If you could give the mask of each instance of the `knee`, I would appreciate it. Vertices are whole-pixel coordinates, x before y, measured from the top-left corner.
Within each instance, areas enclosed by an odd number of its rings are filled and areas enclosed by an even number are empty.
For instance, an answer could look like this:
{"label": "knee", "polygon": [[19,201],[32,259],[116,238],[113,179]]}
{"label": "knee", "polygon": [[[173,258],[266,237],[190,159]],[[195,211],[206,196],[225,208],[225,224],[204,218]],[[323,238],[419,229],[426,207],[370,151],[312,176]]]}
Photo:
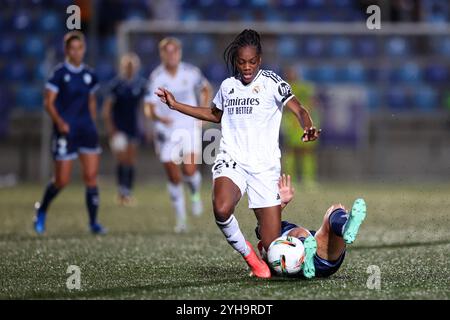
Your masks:
{"label": "knee", "polygon": [[225,221],[230,217],[234,210],[234,206],[232,204],[225,201],[215,200],[213,200],[213,209],[216,220],[221,222]]}
{"label": "knee", "polygon": [[340,209],[345,210],[345,208],[342,204],[338,203],[339,204],[334,204],[328,208],[324,216],[324,223],[327,224],[331,215],[335,210]]}
{"label": "knee", "polygon": [[54,184],[56,188],[61,189],[68,185],[70,181],[70,178],[68,177],[56,177],[54,181]]}
{"label": "knee", "polygon": [[86,185],[89,186],[95,186],[97,183],[97,173],[98,172],[94,171],[83,172],[83,179]]}

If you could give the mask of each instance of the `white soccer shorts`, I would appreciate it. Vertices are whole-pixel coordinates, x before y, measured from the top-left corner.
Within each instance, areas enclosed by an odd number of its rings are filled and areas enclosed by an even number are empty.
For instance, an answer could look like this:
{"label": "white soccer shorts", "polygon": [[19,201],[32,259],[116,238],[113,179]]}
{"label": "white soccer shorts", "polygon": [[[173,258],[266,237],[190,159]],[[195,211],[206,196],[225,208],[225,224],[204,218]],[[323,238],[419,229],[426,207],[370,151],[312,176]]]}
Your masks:
{"label": "white soccer shorts", "polygon": [[216,179],[220,177],[226,177],[232,180],[239,188],[242,196],[247,192],[249,209],[270,207],[280,205],[281,201],[279,193],[278,185],[281,169],[280,165],[276,165],[270,170],[258,173],[251,173],[246,171],[227,154],[221,151],[217,156],[212,169],[213,179]]}

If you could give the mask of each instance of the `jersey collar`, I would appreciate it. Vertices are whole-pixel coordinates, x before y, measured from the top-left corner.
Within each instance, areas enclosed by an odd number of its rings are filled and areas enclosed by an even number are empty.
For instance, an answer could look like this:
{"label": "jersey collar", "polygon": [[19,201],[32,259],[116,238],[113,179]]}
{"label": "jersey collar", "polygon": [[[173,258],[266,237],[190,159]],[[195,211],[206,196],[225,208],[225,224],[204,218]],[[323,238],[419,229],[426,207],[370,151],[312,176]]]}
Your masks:
{"label": "jersey collar", "polygon": [[84,64],[83,63],[79,66],[77,67],[72,64],[71,64],[67,61],[65,61],[64,64],[65,66],[70,72],[77,73],[81,72],[84,68]]}

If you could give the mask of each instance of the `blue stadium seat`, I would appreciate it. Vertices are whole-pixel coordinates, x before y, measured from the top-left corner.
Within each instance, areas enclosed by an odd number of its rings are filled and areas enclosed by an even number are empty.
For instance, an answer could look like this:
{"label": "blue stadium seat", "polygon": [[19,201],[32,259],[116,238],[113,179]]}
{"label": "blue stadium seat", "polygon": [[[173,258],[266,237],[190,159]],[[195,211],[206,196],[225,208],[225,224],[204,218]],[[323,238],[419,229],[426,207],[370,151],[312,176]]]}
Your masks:
{"label": "blue stadium seat", "polygon": [[6,73],[9,81],[11,81],[24,82],[28,80],[28,76],[29,76],[26,64],[23,61],[19,60],[15,60],[8,62],[8,63],[5,67]]}
{"label": "blue stadium seat", "polygon": [[217,63],[212,63],[208,65],[207,66],[204,70],[204,74],[207,79],[211,82],[220,85],[220,84],[225,78],[229,77],[228,71],[227,71],[226,67],[223,62],[215,62]]}
{"label": "blue stadium seat", "polygon": [[289,36],[286,36],[279,38],[278,43],[276,47],[279,54],[282,58],[290,58],[301,55],[300,54],[300,47],[296,37]]}
{"label": "blue stadium seat", "polygon": [[389,56],[394,57],[403,57],[408,55],[409,53],[409,45],[406,39],[402,37],[394,37],[387,40],[386,44],[385,51]]}
{"label": "blue stadium seat", "polygon": [[241,7],[245,1],[246,0],[222,0],[222,4],[224,7],[233,8]]}
{"label": "blue stadium seat", "polygon": [[16,57],[17,46],[17,42],[15,37],[14,36],[9,34],[5,34],[4,36],[0,37],[0,56],[7,57]]}
{"label": "blue stadium seat", "polygon": [[299,65],[297,68],[297,74],[298,74],[300,79],[304,79],[308,81],[315,81],[314,73],[312,69],[308,66],[304,65]]}
{"label": "blue stadium seat", "polygon": [[297,9],[302,8],[306,6],[305,1],[307,0],[279,0],[277,4],[281,7],[292,9]]}
{"label": "blue stadium seat", "polygon": [[180,20],[183,21],[198,21],[202,18],[198,10],[185,10],[181,12],[181,15]]}
{"label": "blue stadium seat", "polygon": [[344,57],[348,57],[352,55],[352,41],[347,38],[342,37],[338,37],[331,40],[331,52],[332,56],[341,58]]}
{"label": "blue stadium seat", "polygon": [[191,4],[191,8],[194,8],[194,6],[200,6],[198,7],[208,8],[214,6],[214,0],[196,0],[198,1],[194,4]]}
{"label": "blue stadium seat", "polygon": [[312,8],[323,8],[325,6],[326,2],[326,0],[306,0],[306,2],[305,3],[307,7]]}
{"label": "blue stadium seat", "polygon": [[361,63],[355,62],[349,64],[344,68],[343,73],[344,71],[343,80],[346,81],[353,83],[362,83],[367,81],[367,75],[366,71],[364,67]]}
{"label": "blue stadium seat", "polygon": [[52,70],[53,69],[48,70],[45,62],[40,62],[42,63],[37,63],[37,64],[33,66],[33,70],[32,75],[35,80],[40,81],[46,81],[48,77]]}
{"label": "blue stadium seat", "polygon": [[367,87],[366,89],[368,106],[370,111],[376,111],[380,109],[381,107],[381,101],[380,94],[378,90],[370,87]]}
{"label": "blue stadium seat", "polygon": [[335,82],[338,76],[337,68],[335,66],[326,64],[324,65],[319,66],[321,67],[316,68],[314,72],[316,72],[316,81],[322,83],[330,83]]}
{"label": "blue stadium seat", "polygon": [[415,91],[414,99],[415,105],[420,111],[424,111],[426,112],[433,111],[439,107],[438,102],[438,95],[434,89],[430,87],[419,86]]}
{"label": "blue stadium seat", "polygon": [[107,53],[108,55],[109,56],[114,58],[116,57],[118,52],[117,43],[117,37],[115,36],[108,36],[103,40],[103,44],[101,50]]}
{"label": "blue stadium seat", "polygon": [[13,30],[20,31],[27,31],[31,29],[32,27],[32,18],[31,13],[24,10],[16,12],[15,12],[11,18],[12,26],[13,26]]}
{"label": "blue stadium seat", "polygon": [[40,31],[47,32],[56,32],[62,28],[60,27],[64,24],[63,23],[60,16],[56,13],[51,11],[48,12],[44,11],[40,17],[38,21],[38,27]]}
{"label": "blue stadium seat", "polygon": [[157,40],[151,37],[143,37],[138,39],[135,43],[136,48],[135,46],[136,53],[140,56],[145,56],[158,55],[158,45]]}
{"label": "blue stadium seat", "polygon": [[43,37],[40,37],[35,35],[31,35],[27,37],[26,37],[24,41],[23,42],[23,47],[22,49],[26,56],[34,58],[38,60],[42,60],[45,56],[45,45]]}
{"label": "blue stadium seat", "polygon": [[311,57],[319,57],[323,55],[325,48],[325,43],[323,39],[319,37],[309,37],[306,41],[304,47],[304,52],[306,56]]}
{"label": "blue stadium seat", "polygon": [[433,64],[428,66],[427,65],[425,72],[425,79],[430,82],[435,83],[444,83],[449,81],[450,79],[449,72],[449,68],[447,65],[439,64]]}
{"label": "blue stadium seat", "polygon": [[251,6],[255,8],[266,8],[270,5],[270,1],[268,0],[253,0],[249,1]]}
{"label": "blue stadium seat", "polygon": [[204,56],[210,56],[214,51],[214,41],[211,37],[202,35],[201,36],[197,36],[193,39],[195,39],[193,43],[194,53],[195,55]]}
{"label": "blue stadium seat", "polygon": [[446,56],[450,56],[450,36],[445,36],[447,37],[437,37],[432,40],[433,42],[432,44],[434,51],[435,54]]}
{"label": "blue stadium seat", "polygon": [[409,106],[410,102],[409,100],[408,93],[403,89],[399,87],[391,87],[388,91],[386,96],[386,100],[388,107],[392,110],[400,111],[407,110]]}
{"label": "blue stadium seat", "polygon": [[415,63],[410,62],[398,68],[397,73],[398,71],[398,80],[403,82],[410,83],[416,83],[421,81],[422,77],[420,67]]}
{"label": "blue stadium seat", "polygon": [[378,55],[378,48],[376,40],[374,37],[363,37],[365,38],[358,39],[356,43],[356,47],[357,47],[356,51],[359,56],[364,57],[373,57]]}
{"label": "blue stadium seat", "polygon": [[116,72],[114,66],[114,62],[110,61],[103,60],[97,64],[95,68],[95,72],[96,72],[100,82],[108,81],[112,79],[115,76]]}
{"label": "blue stadium seat", "polygon": [[16,105],[19,107],[24,109],[28,111],[36,111],[42,109],[43,100],[42,97],[43,88],[35,86],[30,85],[22,85],[17,88],[16,93]]}

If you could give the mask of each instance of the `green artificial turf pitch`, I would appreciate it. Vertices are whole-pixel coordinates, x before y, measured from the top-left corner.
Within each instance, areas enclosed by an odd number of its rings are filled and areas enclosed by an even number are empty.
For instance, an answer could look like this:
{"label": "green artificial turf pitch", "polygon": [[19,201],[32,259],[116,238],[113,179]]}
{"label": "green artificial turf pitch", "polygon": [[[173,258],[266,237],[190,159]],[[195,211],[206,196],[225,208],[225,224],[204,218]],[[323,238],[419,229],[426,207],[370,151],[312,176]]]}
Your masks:
{"label": "green artificial turf pitch", "polygon": [[[318,229],[327,207],[336,201],[350,207],[355,198],[362,197],[367,201],[368,216],[354,245],[349,246],[346,258],[340,270],[330,278],[307,280],[276,278],[265,280],[250,278],[244,261],[227,243],[215,224],[211,210],[210,184],[203,185],[205,212],[199,219],[189,216],[190,232],[179,236],[173,233],[174,218],[164,182],[136,186],[137,207],[131,208],[118,207],[114,202],[115,190],[112,184],[102,180],[100,219],[110,232],[104,236],[93,236],[88,233],[83,187],[78,184],[71,185],[59,195],[48,213],[47,232],[44,236],[36,236],[32,229],[33,203],[41,197],[43,185],[24,185],[0,190],[0,299],[41,299],[241,299],[450,299],[450,185],[403,185],[331,184],[321,185],[315,190],[306,190],[297,185],[295,201],[286,209],[283,218],[312,229]],[[255,245],[256,241],[254,230],[256,219],[247,206],[247,199],[243,197],[235,214],[246,237]],[[81,290],[69,290],[66,286],[68,265],[79,266],[81,274]],[[380,268],[380,289],[368,289],[367,282],[371,275],[367,271],[371,264]]]}

